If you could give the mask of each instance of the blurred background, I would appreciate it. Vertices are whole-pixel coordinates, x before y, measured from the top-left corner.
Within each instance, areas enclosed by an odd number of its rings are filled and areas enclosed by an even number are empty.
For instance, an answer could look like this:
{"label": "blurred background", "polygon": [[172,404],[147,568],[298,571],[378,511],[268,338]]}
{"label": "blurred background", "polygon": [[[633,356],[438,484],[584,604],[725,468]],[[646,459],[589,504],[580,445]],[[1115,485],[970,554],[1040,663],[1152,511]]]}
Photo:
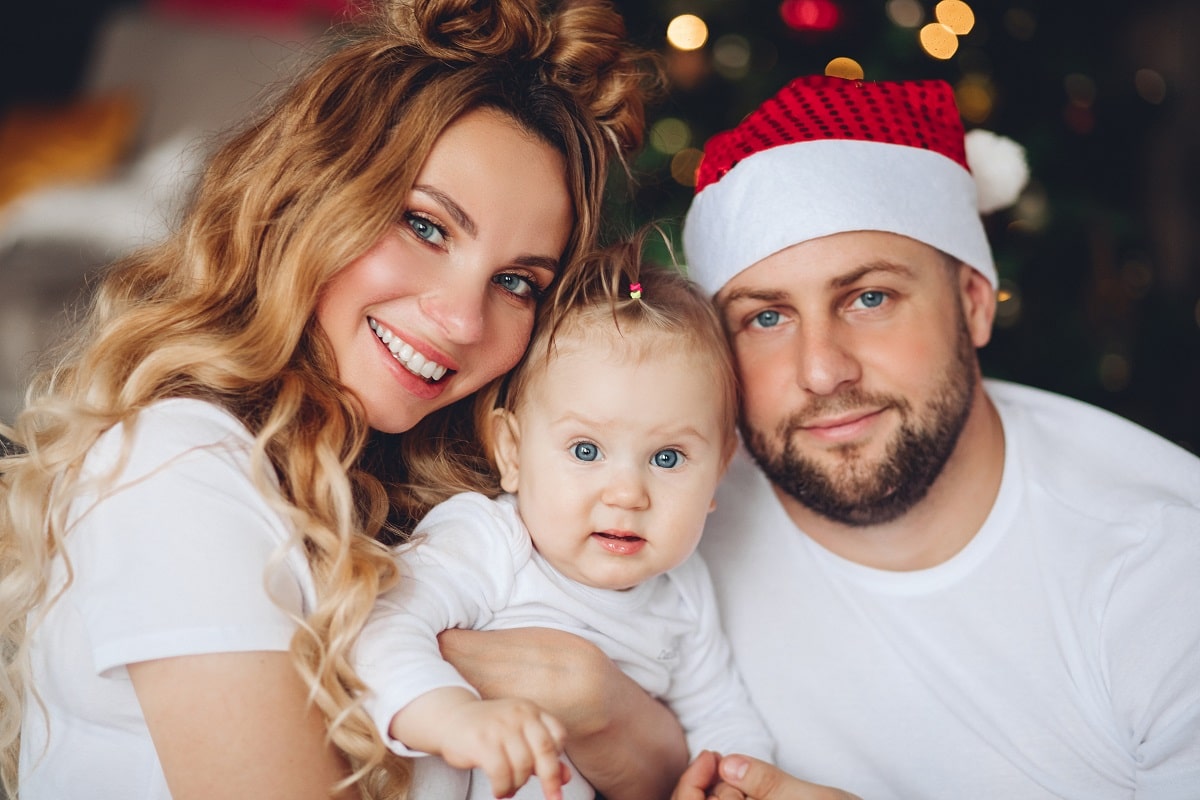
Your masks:
{"label": "blurred background", "polygon": [[[994,341],[982,352],[985,373],[1057,391],[1112,410],[1200,453],[1200,47],[1200,5],[1192,0],[1058,0],[620,0],[632,38],[663,54],[671,80],[669,95],[652,110],[649,145],[635,163],[636,189],[609,209],[616,230],[658,219],[676,240],[704,140],[742,117],[796,75],[835,71],[876,79],[944,78],[954,86],[968,127],[985,127],[1025,145],[1033,179],[1015,207],[987,219],[1003,283]],[[166,230],[179,193],[203,159],[205,139],[253,109],[264,91],[308,56],[307,44],[350,11],[347,0],[47,0],[9,5],[0,36],[0,417],[10,422],[34,355],[56,336],[68,307],[107,260]]]}

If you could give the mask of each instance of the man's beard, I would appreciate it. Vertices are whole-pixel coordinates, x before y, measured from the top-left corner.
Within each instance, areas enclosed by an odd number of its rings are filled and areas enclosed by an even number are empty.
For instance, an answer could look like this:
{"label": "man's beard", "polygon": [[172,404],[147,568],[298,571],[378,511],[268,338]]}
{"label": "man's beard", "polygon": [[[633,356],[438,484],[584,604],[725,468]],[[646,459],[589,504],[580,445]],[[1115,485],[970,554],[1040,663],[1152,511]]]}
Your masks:
{"label": "man's beard", "polygon": [[[907,398],[867,393],[856,388],[814,402],[809,408],[780,422],[772,438],[741,423],[743,438],[757,463],[774,484],[811,510],[835,522],[851,526],[867,526],[894,521],[923,499],[951,456],[969,415],[977,380],[974,348],[964,322],[960,326],[956,357],[924,411],[918,415]],[[842,459],[841,463],[827,469],[799,452],[794,433],[808,421],[865,408],[891,408],[901,415],[901,425],[880,462],[866,460],[858,445],[850,444],[833,449]]]}

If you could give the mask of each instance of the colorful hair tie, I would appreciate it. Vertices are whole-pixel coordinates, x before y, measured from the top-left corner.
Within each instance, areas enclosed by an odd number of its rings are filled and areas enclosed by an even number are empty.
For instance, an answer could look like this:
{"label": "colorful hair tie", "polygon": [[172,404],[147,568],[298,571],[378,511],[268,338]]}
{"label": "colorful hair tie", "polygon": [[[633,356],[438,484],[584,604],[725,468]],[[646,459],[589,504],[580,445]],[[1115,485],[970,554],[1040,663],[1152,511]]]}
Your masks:
{"label": "colorful hair tie", "polygon": [[642,294],[642,286],[640,282],[630,284],[630,298],[635,300],[641,298]]}

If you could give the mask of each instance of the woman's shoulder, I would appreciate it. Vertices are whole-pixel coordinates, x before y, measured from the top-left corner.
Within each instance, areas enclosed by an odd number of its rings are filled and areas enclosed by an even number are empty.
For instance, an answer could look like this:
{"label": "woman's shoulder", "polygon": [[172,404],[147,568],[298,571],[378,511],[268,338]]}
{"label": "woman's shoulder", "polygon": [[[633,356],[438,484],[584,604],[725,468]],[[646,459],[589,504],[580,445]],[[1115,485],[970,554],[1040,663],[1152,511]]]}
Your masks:
{"label": "woman's shoulder", "polygon": [[100,436],[85,460],[84,473],[100,475],[118,471],[127,479],[138,479],[170,463],[187,457],[223,461],[240,472],[245,471],[253,441],[252,435],[240,421],[224,408],[203,400],[184,398],[172,398],[155,402],[125,421],[115,425]]}

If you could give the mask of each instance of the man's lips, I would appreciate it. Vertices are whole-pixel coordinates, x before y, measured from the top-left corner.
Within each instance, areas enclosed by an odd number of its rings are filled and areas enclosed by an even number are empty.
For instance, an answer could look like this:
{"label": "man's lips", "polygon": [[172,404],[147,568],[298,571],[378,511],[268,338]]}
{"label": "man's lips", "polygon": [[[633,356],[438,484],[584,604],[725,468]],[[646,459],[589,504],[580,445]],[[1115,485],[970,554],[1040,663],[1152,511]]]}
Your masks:
{"label": "man's lips", "polygon": [[639,551],[645,546],[646,540],[628,531],[615,531],[597,531],[592,534],[592,538],[602,547],[613,554],[622,555],[631,555]]}
{"label": "man's lips", "polygon": [[820,419],[803,424],[800,429],[811,436],[828,441],[844,441],[856,438],[866,433],[879,419],[886,409],[878,409],[871,411],[857,411],[835,417]]}

